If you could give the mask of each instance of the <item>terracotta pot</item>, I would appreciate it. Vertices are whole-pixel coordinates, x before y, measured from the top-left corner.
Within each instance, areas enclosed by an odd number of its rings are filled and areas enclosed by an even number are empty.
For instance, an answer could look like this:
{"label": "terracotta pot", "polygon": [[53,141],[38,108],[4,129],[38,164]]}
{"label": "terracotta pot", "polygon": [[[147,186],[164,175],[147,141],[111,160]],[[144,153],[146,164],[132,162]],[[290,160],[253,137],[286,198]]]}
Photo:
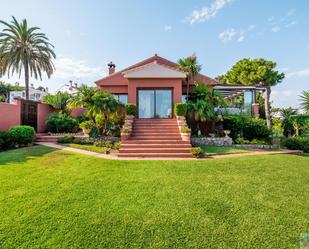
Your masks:
{"label": "terracotta pot", "polygon": [[128,138],[130,137],[130,134],[126,133],[121,133],[121,141],[125,141],[129,139]]}
{"label": "terracotta pot", "polygon": [[190,137],[191,137],[189,133],[181,133],[182,140],[185,141],[190,141]]}

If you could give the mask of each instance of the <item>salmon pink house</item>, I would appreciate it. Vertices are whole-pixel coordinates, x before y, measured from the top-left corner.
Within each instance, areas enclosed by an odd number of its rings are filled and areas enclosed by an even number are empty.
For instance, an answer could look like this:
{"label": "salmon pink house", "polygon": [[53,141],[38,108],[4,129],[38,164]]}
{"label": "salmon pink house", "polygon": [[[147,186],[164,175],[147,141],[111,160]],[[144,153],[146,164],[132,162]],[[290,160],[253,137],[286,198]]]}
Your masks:
{"label": "salmon pink house", "polygon": [[[112,93],[116,98],[116,99],[125,104],[129,103],[137,105],[137,114],[138,118],[171,118],[174,116],[173,111],[174,104],[184,101],[186,90],[186,85],[185,81],[186,77],[186,73],[177,70],[177,64],[161,57],[157,55],[149,58],[122,70],[117,72],[115,70],[115,66],[112,62],[108,64],[109,68],[109,75],[95,82],[98,87],[104,91]],[[216,81],[204,75],[200,74],[196,76],[194,80],[209,85],[217,85]],[[195,82],[190,82],[191,87]]]}

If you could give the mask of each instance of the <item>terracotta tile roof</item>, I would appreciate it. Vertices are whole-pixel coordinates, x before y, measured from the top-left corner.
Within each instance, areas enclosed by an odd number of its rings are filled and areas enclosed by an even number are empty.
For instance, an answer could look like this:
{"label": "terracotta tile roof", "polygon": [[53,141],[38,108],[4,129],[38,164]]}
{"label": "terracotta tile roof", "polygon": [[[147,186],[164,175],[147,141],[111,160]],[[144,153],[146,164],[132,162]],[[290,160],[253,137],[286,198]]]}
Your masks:
{"label": "terracotta tile roof", "polygon": [[[98,80],[94,82],[99,86],[102,85],[112,85],[117,82],[117,85],[126,85],[128,81],[124,78],[122,73],[131,69],[145,65],[155,61],[157,61],[157,63],[162,64],[174,69],[177,69],[177,64],[164,58],[157,55],[155,55],[151,57],[135,64],[120,71],[114,73]],[[207,76],[202,74],[198,74],[193,80],[190,80],[190,84],[194,84],[194,81],[199,81],[205,83],[203,84],[211,85],[215,85],[219,83],[215,80]]]}

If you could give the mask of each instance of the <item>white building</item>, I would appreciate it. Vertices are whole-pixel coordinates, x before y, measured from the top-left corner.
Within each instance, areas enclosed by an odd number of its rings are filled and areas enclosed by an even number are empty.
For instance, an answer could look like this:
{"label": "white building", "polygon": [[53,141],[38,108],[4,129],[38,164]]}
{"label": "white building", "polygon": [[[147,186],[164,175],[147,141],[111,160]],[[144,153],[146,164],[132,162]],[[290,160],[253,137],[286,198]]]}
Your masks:
{"label": "white building", "polygon": [[[29,99],[35,101],[40,101],[44,99],[42,98],[48,94],[48,88],[46,87],[47,88],[38,89],[34,88],[33,84],[31,84],[31,85],[29,88]],[[26,97],[25,87],[21,87],[24,89],[21,91],[11,91],[10,94],[9,102],[12,103],[14,103],[14,98],[18,97],[23,99],[27,98]],[[18,84],[17,82],[16,84]]]}

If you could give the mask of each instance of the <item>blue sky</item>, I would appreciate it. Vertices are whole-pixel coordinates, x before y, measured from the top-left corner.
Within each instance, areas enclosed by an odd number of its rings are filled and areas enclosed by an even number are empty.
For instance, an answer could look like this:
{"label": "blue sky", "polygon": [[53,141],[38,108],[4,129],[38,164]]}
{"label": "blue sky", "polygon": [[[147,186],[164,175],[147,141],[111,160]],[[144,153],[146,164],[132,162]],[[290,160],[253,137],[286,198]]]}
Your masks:
{"label": "blue sky", "polygon": [[[276,0],[272,1],[262,0],[207,0],[173,1],[160,0],[152,1],[115,1],[101,1],[97,0],[81,1],[33,1],[1,0],[0,16],[2,20],[10,21],[12,15],[19,19],[26,18],[30,25],[40,27],[54,45],[57,58],[55,62],[57,72],[49,79],[44,78],[43,82],[31,81],[36,85],[48,86],[54,92],[71,79],[75,82],[91,84],[107,72],[107,63],[112,60],[118,70],[151,56],[156,53],[161,56],[174,61],[191,54],[196,53],[203,68],[202,72],[210,77],[214,77],[225,72],[238,60],[244,57],[252,58],[259,57],[276,61],[278,69],[286,74],[286,79],[279,85],[273,88],[272,99],[276,107],[298,106],[298,96],[302,90],[309,90],[309,35],[308,31],[309,23],[309,2],[305,0]],[[5,80],[12,83],[24,80],[14,77]]]}

